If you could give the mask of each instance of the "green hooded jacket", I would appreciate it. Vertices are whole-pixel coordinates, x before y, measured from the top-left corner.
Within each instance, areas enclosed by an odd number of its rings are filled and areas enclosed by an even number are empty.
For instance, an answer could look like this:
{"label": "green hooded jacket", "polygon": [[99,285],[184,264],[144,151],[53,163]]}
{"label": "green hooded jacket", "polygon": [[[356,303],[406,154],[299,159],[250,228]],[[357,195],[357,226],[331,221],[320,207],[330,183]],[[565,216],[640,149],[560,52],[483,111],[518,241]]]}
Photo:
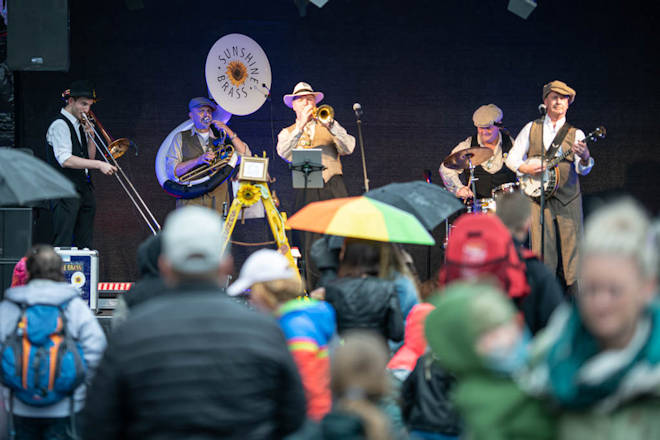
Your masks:
{"label": "green hooded jacket", "polygon": [[517,318],[515,308],[505,294],[489,284],[454,283],[431,301],[437,308],[428,315],[425,325],[425,332],[429,344],[442,366],[457,377],[457,382],[453,395],[453,401],[464,419],[466,428],[465,440],[481,440],[554,439],[555,427],[552,417],[540,401],[524,393],[511,378],[490,370],[475,349],[478,337],[487,331]]}

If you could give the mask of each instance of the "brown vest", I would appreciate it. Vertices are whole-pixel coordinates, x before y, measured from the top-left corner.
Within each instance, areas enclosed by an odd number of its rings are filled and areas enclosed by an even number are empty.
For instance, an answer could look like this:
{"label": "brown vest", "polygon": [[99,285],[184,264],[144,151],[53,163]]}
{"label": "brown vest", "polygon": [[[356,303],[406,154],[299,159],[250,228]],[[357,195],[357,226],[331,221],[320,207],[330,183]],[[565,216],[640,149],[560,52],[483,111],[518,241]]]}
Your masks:
{"label": "brown vest", "polygon": [[[332,135],[327,128],[317,123],[315,127],[314,136],[310,146],[305,146],[301,148],[318,148],[322,150],[322,163],[326,168],[322,173],[323,180],[326,182],[335,175],[339,175],[343,174],[340,158]],[[295,129],[295,124],[286,128],[290,133]]]}
{"label": "brown vest", "polygon": [[[571,152],[567,157],[558,164],[559,178],[559,186],[554,195],[563,205],[566,205],[580,195],[580,187],[578,175],[575,170],[574,159],[574,154]],[[543,118],[533,121],[530,132],[528,157],[540,156],[545,153],[543,142]],[[571,127],[565,137],[560,148],[562,152],[570,150],[575,141],[576,129]]]}
{"label": "brown vest", "polygon": [[[222,213],[222,208],[223,202],[229,202],[227,180],[210,192],[194,199],[177,199],[177,207],[188,205],[197,205],[204,206]],[[181,133],[181,142],[182,162],[197,158],[203,154],[204,150],[200,143],[198,136],[193,134],[192,130],[188,130]]]}

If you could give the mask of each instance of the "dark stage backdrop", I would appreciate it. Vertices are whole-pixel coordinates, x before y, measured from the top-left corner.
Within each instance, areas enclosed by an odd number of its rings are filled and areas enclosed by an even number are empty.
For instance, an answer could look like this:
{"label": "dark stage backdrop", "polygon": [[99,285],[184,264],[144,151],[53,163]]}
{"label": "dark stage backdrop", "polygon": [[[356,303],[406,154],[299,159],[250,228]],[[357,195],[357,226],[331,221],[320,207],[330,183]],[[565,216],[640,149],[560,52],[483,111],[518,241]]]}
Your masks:
{"label": "dark stage backdrop", "polygon": [[[507,1],[459,0],[446,1],[332,0],[321,10],[310,4],[305,18],[301,18],[293,0],[198,2],[144,0],[140,1],[88,2],[73,0],[71,4],[71,69],[69,73],[17,73],[17,146],[30,147],[42,155],[46,128],[60,105],[58,96],[74,78],[94,79],[100,99],[93,109],[114,137],[129,137],[139,145],[140,156],[126,155],[120,162],[161,222],[174,207],[174,200],[159,187],[154,174],[154,157],[163,138],[187,117],[187,100],[205,93],[204,63],[209,49],[219,37],[234,32],[246,34],[258,42],[268,55],[272,70],[272,101],[250,116],[232,118],[231,125],[255,152],[266,151],[271,159],[270,171],[285,211],[290,212],[293,203],[289,170],[273,149],[278,130],[292,123],[295,115],[280,100],[298,81],[305,80],[326,94],[326,102],[335,107],[337,120],[357,136],[352,104],[359,101],[365,110],[364,133],[368,170],[372,188],[392,182],[421,179],[425,168],[433,171],[434,182],[440,182],[437,168],[452,148],[474,131],[470,116],[479,105],[492,102],[503,108],[505,125],[515,134],[536,115],[543,83],[560,78],[577,90],[577,97],[569,112],[569,121],[587,131],[601,124],[608,128],[608,139],[590,148],[597,163],[590,175],[581,179],[587,202],[604,194],[626,190],[639,198],[655,213],[660,207],[660,189],[657,183],[660,154],[655,144],[659,108],[657,46],[652,47],[658,15],[651,2],[542,0],[527,22],[506,11]],[[96,174],[95,179],[98,204],[95,243],[101,254],[101,281],[132,280],[136,278],[135,253],[138,244],[150,234],[114,178]],[[350,195],[363,193],[360,150],[343,160],[345,177]],[[236,240],[261,241],[268,237],[266,221],[252,220],[236,227]],[[412,248],[419,267],[425,276],[425,249]],[[439,266],[442,254],[439,246],[432,251],[432,267]],[[240,263],[248,251],[234,247]]]}

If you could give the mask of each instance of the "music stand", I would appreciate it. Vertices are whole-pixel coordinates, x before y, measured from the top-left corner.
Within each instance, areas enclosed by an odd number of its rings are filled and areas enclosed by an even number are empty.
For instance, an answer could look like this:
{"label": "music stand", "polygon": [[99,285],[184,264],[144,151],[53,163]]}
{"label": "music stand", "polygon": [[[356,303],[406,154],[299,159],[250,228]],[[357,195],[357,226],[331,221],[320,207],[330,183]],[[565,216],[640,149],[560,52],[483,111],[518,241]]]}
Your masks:
{"label": "music stand", "polygon": [[292,187],[298,189],[319,188],[323,188],[324,184],[322,176],[322,171],[327,168],[322,164],[322,149],[294,149],[292,152],[292,161],[289,166],[292,172]]}

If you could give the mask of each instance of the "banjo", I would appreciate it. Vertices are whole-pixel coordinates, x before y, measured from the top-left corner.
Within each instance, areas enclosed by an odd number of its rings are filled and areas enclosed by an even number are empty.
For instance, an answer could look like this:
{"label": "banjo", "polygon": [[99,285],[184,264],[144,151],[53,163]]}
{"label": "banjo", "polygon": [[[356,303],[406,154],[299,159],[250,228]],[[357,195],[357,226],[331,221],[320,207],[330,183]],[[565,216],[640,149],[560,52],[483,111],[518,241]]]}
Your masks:
{"label": "banjo", "polygon": [[[560,155],[547,162],[545,170],[543,172],[543,190],[547,199],[554,195],[559,186],[560,178],[560,171],[557,165],[571,153],[571,148],[565,151],[562,151]],[[519,176],[520,187],[522,192],[529,197],[538,202],[541,195],[541,187],[542,173],[533,175],[523,174]],[[606,127],[600,126],[587,135],[584,140],[586,142],[587,140],[595,142],[599,139],[605,138],[606,134]],[[532,161],[540,161],[541,156],[535,156],[527,159],[524,163],[528,164]]]}

